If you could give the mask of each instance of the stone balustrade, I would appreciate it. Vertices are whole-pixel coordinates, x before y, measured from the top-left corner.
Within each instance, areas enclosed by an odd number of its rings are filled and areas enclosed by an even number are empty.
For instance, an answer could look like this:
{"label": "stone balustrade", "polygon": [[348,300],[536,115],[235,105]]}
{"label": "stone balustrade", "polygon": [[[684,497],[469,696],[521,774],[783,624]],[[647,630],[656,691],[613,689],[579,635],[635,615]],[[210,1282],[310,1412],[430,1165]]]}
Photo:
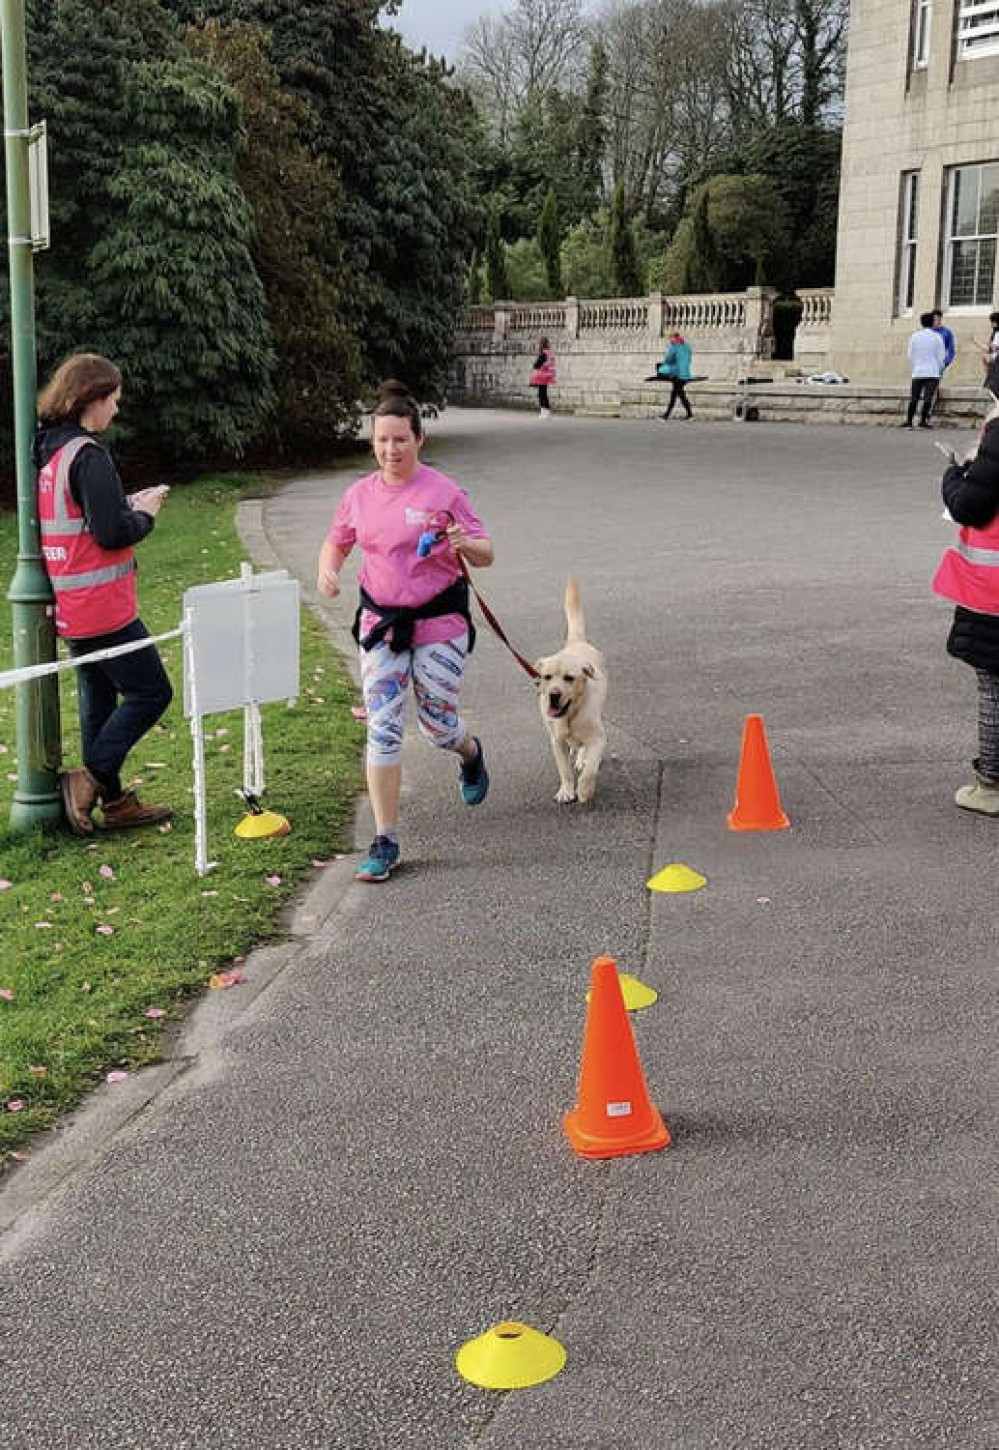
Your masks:
{"label": "stone balustrade", "polygon": [[457,334],[449,381],[449,396],[456,402],[524,404],[536,399],[528,381],[539,338],[547,337],[557,357],[558,382],[552,390],[554,406],[576,410],[618,411],[624,392],[653,372],[662,356],[669,331],[679,329],[694,350],[694,372],[721,382],[738,380],[771,357],[773,289],[757,286],[743,293],[667,296],[660,291],[638,298],[582,299],[571,296],[560,302],[526,303],[507,301],[467,308]]}
{"label": "stone balustrade", "polygon": [[831,329],[834,294],[833,288],[816,288],[814,289],[799,289],[796,295],[803,306],[798,328],[816,329],[820,328]]}
{"label": "stone balustrade", "polygon": [[834,290],[829,288],[810,289],[800,289],[796,294],[801,304],[802,310],[796,331],[794,349],[796,362],[806,374],[823,372],[831,368],[832,320]]}

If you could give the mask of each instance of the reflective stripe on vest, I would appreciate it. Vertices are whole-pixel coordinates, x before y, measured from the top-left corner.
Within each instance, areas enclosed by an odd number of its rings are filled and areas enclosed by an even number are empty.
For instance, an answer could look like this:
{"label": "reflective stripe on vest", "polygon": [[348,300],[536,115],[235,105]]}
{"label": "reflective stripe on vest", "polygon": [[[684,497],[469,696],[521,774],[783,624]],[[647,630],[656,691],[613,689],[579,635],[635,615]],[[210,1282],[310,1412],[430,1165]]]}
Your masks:
{"label": "reflective stripe on vest", "polygon": [[951,546],[968,562],[989,567],[999,567],[999,549],[994,549],[971,545],[960,539]]}
{"label": "reflective stripe on vest", "polygon": [[50,579],[51,587],[56,594],[69,590],[90,588],[97,585],[106,584],[125,577],[134,571],[135,565],[133,559],[94,570],[66,575],[59,575]]}
{"label": "reflective stripe on vest", "polygon": [[53,513],[50,532],[65,535],[77,535],[86,531],[86,520],[81,516],[71,516],[68,510],[69,484],[69,471],[78,454],[87,446],[95,446],[90,438],[78,437],[69,441],[59,452],[57,467],[52,487]]}

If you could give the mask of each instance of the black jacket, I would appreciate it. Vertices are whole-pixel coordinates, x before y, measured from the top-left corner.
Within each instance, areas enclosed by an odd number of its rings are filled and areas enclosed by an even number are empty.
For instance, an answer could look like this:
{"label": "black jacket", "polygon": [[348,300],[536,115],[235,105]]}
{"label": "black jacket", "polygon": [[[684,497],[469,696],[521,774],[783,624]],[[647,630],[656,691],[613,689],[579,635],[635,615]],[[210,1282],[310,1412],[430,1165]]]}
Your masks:
{"label": "black jacket", "polygon": [[[983,528],[999,514],[999,418],[989,423],[984,430],[976,457],[970,464],[954,464],[948,467],[942,479],[942,495],[949,512],[958,524]],[[976,668],[999,674],[999,617],[975,612],[958,604],[947,643],[948,652]]]}
{"label": "black jacket", "polygon": [[[95,540],[103,549],[121,549],[137,543],[153,529],[155,520],[152,515],[133,509],[127,500],[120,477],[107,449],[95,439],[96,446],[82,449],[71,465],[69,479],[72,495],[82,511],[88,527]],[[75,421],[68,419],[54,424],[42,424],[37,431],[34,444],[35,467],[42,468],[57,450],[77,436],[94,438]]]}

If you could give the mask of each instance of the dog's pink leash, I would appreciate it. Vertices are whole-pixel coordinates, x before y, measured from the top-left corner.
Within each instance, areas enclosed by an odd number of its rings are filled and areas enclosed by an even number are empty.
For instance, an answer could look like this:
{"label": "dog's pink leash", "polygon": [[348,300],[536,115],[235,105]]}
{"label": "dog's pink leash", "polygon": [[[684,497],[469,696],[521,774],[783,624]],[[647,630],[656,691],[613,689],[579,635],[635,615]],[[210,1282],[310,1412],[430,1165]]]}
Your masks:
{"label": "dog's pink leash", "polygon": [[513,646],[496,617],[473,583],[463,558],[458,554],[459,567],[476,599],[484,617],[494,632],[511,653],[526,673],[534,680],[540,678],[539,673],[531,663]]}
{"label": "dog's pink leash", "polygon": [[[513,646],[496,617],[474,585],[464,560],[460,554],[456,554],[458,564],[468,586],[474,595],[485,619],[494,632],[505,645],[527,674],[533,679],[539,679],[539,673],[529,661]],[[421,558],[427,557],[434,545],[446,539],[448,523],[454,523],[454,515],[448,510],[442,510],[433,518],[431,528],[422,533],[418,541],[417,551]],[[446,516],[448,522],[442,525],[440,521],[442,515]]]}

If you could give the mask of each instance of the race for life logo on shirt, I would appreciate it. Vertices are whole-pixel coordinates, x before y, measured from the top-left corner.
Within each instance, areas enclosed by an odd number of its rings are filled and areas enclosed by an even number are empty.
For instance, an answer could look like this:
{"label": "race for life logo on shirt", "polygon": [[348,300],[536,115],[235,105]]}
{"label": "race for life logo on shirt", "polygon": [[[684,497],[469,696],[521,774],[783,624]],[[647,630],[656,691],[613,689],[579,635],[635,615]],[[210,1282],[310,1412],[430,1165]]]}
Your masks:
{"label": "race for life logo on shirt", "polygon": [[405,512],[406,523],[413,525],[422,525],[430,522],[432,517],[431,513],[427,510],[423,509],[415,509],[411,507],[406,507]]}

